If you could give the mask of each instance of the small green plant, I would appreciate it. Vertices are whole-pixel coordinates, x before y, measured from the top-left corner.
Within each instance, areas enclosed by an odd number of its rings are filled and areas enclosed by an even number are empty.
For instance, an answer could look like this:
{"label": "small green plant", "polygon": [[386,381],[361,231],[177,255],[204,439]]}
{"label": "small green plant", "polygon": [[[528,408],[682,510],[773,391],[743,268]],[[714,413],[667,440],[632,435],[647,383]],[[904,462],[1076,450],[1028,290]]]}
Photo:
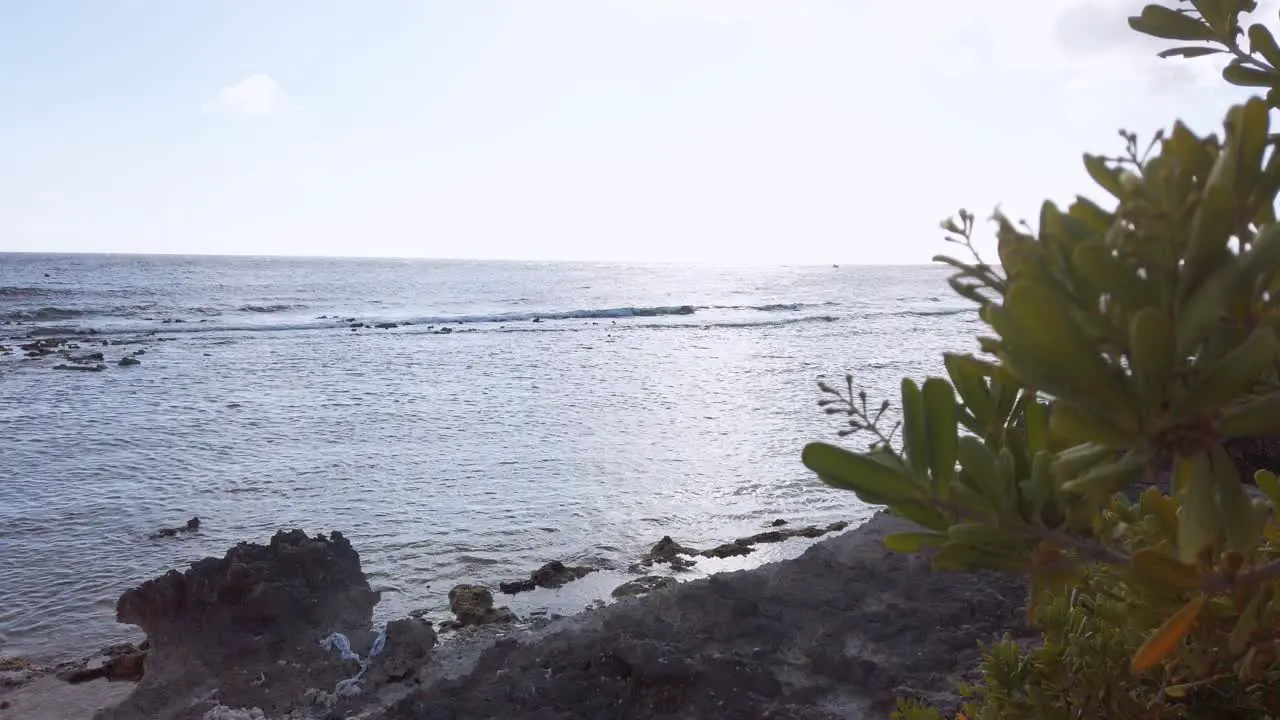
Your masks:
{"label": "small green plant", "polygon": [[[1280,718],[1280,522],[1280,479],[1268,470],[1243,479],[1225,445],[1240,439],[1280,435],[1280,231],[1275,212],[1280,163],[1268,111],[1280,105],[1280,49],[1266,27],[1241,23],[1257,6],[1250,0],[1192,0],[1173,7],[1150,5],[1129,23],[1138,32],[1188,43],[1161,53],[1164,57],[1228,56],[1224,79],[1267,92],[1227,111],[1222,135],[1198,135],[1180,122],[1145,144],[1122,130],[1126,150],[1120,157],[1084,156],[1085,168],[1109,199],[1104,205],[1081,196],[1065,210],[1046,201],[1034,230],[995,214],[999,266],[989,265],[973,251],[974,215],[965,211],[943,224],[950,241],[971,250],[972,261],[938,257],[957,270],[948,282],[957,293],[975,303],[990,333],[978,337],[979,354],[944,354],[946,377],[901,381],[901,425],[884,432],[879,423],[888,403],[871,406],[848,377],[842,390],[823,384],[826,411],[850,417],[841,434],[871,433],[872,446],[861,453],[823,442],[806,446],[802,461],[825,481],[919,524],[919,530],[887,537],[886,546],[905,553],[931,547],[935,567],[952,570],[993,569],[1030,575],[1030,615],[1045,637],[1042,646],[1027,650],[1007,640],[984,647],[983,682],[970,689],[966,718]],[[937,710],[904,699],[894,717],[915,720],[940,717]]]}

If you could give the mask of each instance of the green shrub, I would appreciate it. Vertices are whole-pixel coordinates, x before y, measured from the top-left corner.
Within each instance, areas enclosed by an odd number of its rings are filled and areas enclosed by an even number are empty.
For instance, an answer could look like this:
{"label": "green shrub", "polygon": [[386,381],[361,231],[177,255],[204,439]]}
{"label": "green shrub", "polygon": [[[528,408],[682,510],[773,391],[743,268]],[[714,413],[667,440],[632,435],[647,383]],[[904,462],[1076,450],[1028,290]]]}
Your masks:
{"label": "green shrub", "polygon": [[[1280,156],[1268,122],[1271,107],[1280,107],[1280,49],[1265,26],[1240,24],[1257,3],[1244,0],[1194,0],[1174,8],[1151,5],[1129,23],[1141,33],[1189,43],[1160,53],[1166,57],[1230,56],[1222,76],[1233,84],[1264,89],[1267,93],[1228,110],[1222,135],[1199,136],[1179,122],[1143,146],[1128,132],[1124,157],[1084,156],[1089,175],[1112,198],[1105,205],[1080,197],[1065,210],[1045,202],[1034,231],[995,214],[999,265],[939,257],[957,270],[949,281],[956,292],[976,303],[990,334],[977,338],[980,354],[945,354],[946,377],[902,381],[900,424],[882,428],[887,402],[870,409],[850,376],[841,389],[822,384],[827,412],[849,416],[843,434],[870,433],[873,443],[863,453],[820,442],[805,447],[802,461],[825,481],[920,524],[920,531],[889,536],[885,545],[902,553],[932,548],[935,568],[956,570],[993,569],[1030,575],[1032,620],[1045,635],[1039,648],[1022,648],[1008,641],[984,647],[983,682],[968,690],[967,718],[1280,718],[1280,523],[1280,479],[1266,470],[1242,479],[1224,442],[1280,435],[1280,236],[1274,205],[1280,186]],[[972,249],[974,216],[964,211],[944,224],[950,240]],[[911,720],[941,717],[937,710],[904,699],[894,717]]]}

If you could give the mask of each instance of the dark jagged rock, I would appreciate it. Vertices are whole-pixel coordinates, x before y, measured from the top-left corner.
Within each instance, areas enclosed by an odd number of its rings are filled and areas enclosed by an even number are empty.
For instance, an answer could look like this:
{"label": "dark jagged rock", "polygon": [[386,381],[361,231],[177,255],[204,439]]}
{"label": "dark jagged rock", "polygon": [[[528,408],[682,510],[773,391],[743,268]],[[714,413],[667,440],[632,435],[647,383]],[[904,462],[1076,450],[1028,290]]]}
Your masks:
{"label": "dark jagged rock", "polygon": [[881,541],[885,534],[915,529],[909,522],[881,515],[863,528],[808,548],[802,556],[749,571],[727,573],[685,583],[642,598],[593,611],[562,630],[524,641],[500,640],[487,650],[470,673],[426,687],[387,711],[385,720],[444,720],[448,718],[524,718],[566,720],[677,718],[764,718],[798,720],[887,717],[896,696],[924,695],[953,709],[960,702],[955,683],[971,679],[979,658],[978,641],[992,641],[1008,630],[1016,638],[1034,637],[1025,625],[1025,579],[986,573],[933,573],[918,559],[886,551]]}
{"label": "dark jagged rock", "polygon": [[837,521],[827,526],[826,530],[829,532],[837,532],[845,530],[850,524],[846,521]]}
{"label": "dark jagged rock", "polygon": [[640,559],[640,565],[651,566],[656,563],[672,563],[678,560],[682,560],[681,556],[691,556],[699,554],[696,550],[681,545],[668,536],[664,536]]}
{"label": "dark jagged rock", "polygon": [[480,586],[463,584],[456,586],[449,591],[450,608],[457,620],[447,621],[440,626],[445,629],[512,622],[519,620],[507,606],[495,608],[492,593],[487,589]]}
{"label": "dark jagged rock", "polygon": [[627,582],[619,586],[612,591],[611,595],[616,598],[635,596],[649,593],[653,591],[675,586],[677,582],[674,578],[667,576],[643,576]]}
{"label": "dark jagged rock", "polygon": [[770,523],[771,527],[779,527],[787,525],[788,521],[784,519],[777,519]]}
{"label": "dark jagged rock", "polygon": [[700,554],[705,557],[714,558],[726,558],[738,556],[745,556],[755,551],[751,545],[736,541],[731,543],[727,543],[704,551]]}
{"label": "dark jagged rock", "polygon": [[387,623],[384,649],[373,660],[364,680],[369,685],[375,687],[406,679],[413,675],[429,657],[437,641],[437,636],[430,623],[416,619],[402,619]]}
{"label": "dark jagged rock", "polygon": [[100,362],[104,360],[104,356],[102,352],[94,352],[81,355],[67,357],[70,362],[83,364],[95,362]]}
{"label": "dark jagged rock", "polygon": [[201,522],[198,517],[192,517],[183,526],[171,528],[164,528],[149,536],[154,539],[177,536],[180,533],[194,532],[199,529]]}
{"label": "dark jagged rock", "polygon": [[595,571],[594,568],[579,566],[566,566],[560,561],[551,561],[532,573],[530,579],[499,583],[500,591],[506,594],[515,594],[532,590],[536,588],[542,588],[555,589]]}
{"label": "dark jagged rock", "polygon": [[159,720],[197,719],[213,705],[212,695],[229,707],[260,707],[270,717],[302,705],[307,689],[331,688],[351,670],[325,653],[318,640],[336,631],[346,634],[358,652],[366,652],[372,637],[368,624],[379,595],[371,589],[361,570],[358,553],[340,533],[312,538],[298,530],[277,533],[267,545],[240,543],[221,558],[208,558],[195,562],[184,572],[172,571],[123,594],[117,604],[117,621],[142,627],[150,644],[142,682],[122,705],[98,713],[96,720],[151,718]]}
{"label": "dark jagged rock", "polygon": [[125,356],[118,361],[118,365],[123,367],[140,365],[142,362],[135,357],[131,356]]}
{"label": "dark jagged rock", "polygon": [[374,327],[378,329],[394,329],[398,327],[398,324],[393,322],[386,322],[382,323],[377,323]]}
{"label": "dark jagged rock", "polygon": [[145,642],[138,647],[129,642],[104,648],[97,656],[61,668],[55,673],[58,678],[71,684],[77,684],[102,678],[111,681],[139,682],[144,676],[145,661],[150,645]]}

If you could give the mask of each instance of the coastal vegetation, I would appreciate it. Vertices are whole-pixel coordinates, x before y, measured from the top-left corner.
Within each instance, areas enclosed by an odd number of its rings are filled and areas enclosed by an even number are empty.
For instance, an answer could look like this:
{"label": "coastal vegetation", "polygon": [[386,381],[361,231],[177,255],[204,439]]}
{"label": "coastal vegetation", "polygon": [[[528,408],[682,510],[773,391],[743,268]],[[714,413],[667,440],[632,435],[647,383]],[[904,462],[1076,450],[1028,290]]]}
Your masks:
{"label": "coastal vegetation", "polygon": [[[967,689],[963,718],[977,719],[1280,717],[1280,477],[1242,462],[1233,447],[1280,435],[1280,230],[1274,206],[1280,187],[1280,152],[1268,116],[1280,103],[1280,46],[1266,26],[1250,21],[1258,6],[1250,0],[1193,0],[1146,7],[1128,22],[1136,32],[1179,43],[1159,55],[1168,58],[1222,57],[1226,82],[1255,90],[1256,96],[1227,110],[1221,134],[1200,135],[1179,121],[1147,142],[1122,130],[1126,151],[1119,157],[1084,155],[1084,165],[1107,199],[1078,198],[1066,209],[1044,202],[1035,228],[994,214],[999,263],[938,257],[955,269],[950,286],[975,304],[985,327],[974,353],[944,355],[945,377],[902,381],[899,402],[870,402],[851,376],[837,386],[822,384],[824,409],[848,420],[839,433],[870,438],[858,453],[828,442],[807,445],[802,461],[828,483],[919,524],[919,530],[888,536],[884,543],[895,552],[927,553],[938,570],[994,569],[1030,577],[1029,619],[1043,635],[1039,643],[996,642],[985,647],[981,680]],[[965,210],[943,224],[950,241],[974,251],[975,216]],[[905,698],[894,716],[906,720],[944,717],[939,709]]]}

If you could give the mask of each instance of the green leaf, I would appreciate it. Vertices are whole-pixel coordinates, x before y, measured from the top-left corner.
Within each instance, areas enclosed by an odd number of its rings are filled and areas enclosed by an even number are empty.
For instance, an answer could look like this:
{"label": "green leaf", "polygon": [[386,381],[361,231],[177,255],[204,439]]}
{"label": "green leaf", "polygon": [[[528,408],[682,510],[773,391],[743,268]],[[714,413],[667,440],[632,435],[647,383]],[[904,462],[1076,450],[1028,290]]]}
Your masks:
{"label": "green leaf", "polygon": [[1238,655],[1244,652],[1259,626],[1261,603],[1264,597],[1269,594],[1269,588],[1265,587],[1256,588],[1251,599],[1239,616],[1236,624],[1229,637],[1228,648],[1232,654]]}
{"label": "green leaf", "polygon": [[1054,483],[1051,471],[1052,454],[1046,451],[1040,451],[1033,456],[1031,475],[1019,483],[1019,488],[1022,498],[1026,503],[1024,519],[1034,525],[1040,525],[1044,522],[1042,515],[1045,506],[1053,496]]}
{"label": "green leaf", "polygon": [[1136,431],[1116,424],[1111,417],[1103,413],[1086,411],[1060,399],[1054,406],[1050,415],[1050,430],[1054,435],[1079,443],[1094,443],[1101,446],[1118,449],[1131,446],[1138,435]]}
{"label": "green leaf", "polygon": [[1185,41],[1205,41],[1215,39],[1214,31],[1205,23],[1195,18],[1159,5],[1146,5],[1139,16],[1128,18],[1129,25],[1135,31],[1158,38]]}
{"label": "green leaf", "polygon": [[901,382],[901,398],[903,419],[902,430],[905,455],[911,471],[918,481],[924,481],[928,475],[928,443],[926,431],[926,412],[919,386],[911,378],[903,378]]}
{"label": "green leaf", "polygon": [[1077,196],[1067,212],[1087,225],[1095,232],[1105,234],[1115,222],[1115,215],[1104,210],[1094,202],[1081,196]]}
{"label": "green leaf", "polygon": [[1194,564],[1203,550],[1216,546],[1222,535],[1221,519],[1217,499],[1217,485],[1208,455],[1202,452],[1189,457],[1179,456],[1175,461],[1175,486],[1183,496],[1181,504],[1178,531],[1179,558],[1185,563]]}
{"label": "green leaf", "polygon": [[871,458],[825,443],[811,443],[802,450],[802,462],[826,483],[836,488],[851,490],[867,503],[892,505],[896,500],[922,500],[920,488],[910,478]]}
{"label": "green leaf", "polygon": [[994,400],[991,396],[986,384],[986,375],[988,371],[988,364],[978,360],[971,355],[961,355],[953,353],[944,353],[944,363],[955,389],[966,407],[982,427],[989,428],[994,424],[996,411]]}
{"label": "green leaf", "polygon": [[948,382],[939,378],[928,378],[924,384],[922,393],[925,412],[925,421],[929,452],[929,465],[934,483],[934,491],[945,501],[949,492],[950,482],[955,476],[957,457],[958,427],[958,409],[954,390]]}
{"label": "green leaf", "polygon": [[886,547],[894,552],[907,554],[919,552],[923,547],[935,547],[940,546],[947,541],[948,536],[942,533],[922,532],[904,532],[885,535],[883,542]]}
{"label": "green leaf", "polygon": [[1255,472],[1254,479],[1257,486],[1267,497],[1275,507],[1280,507],[1280,478],[1274,473],[1268,470],[1260,470]]}
{"label": "green leaf", "polygon": [[1123,199],[1124,191],[1119,178],[1119,173],[1108,165],[1104,157],[1088,154],[1084,154],[1084,160],[1085,168],[1094,181],[1105,190],[1118,199]]}
{"label": "green leaf", "polygon": [[1100,502],[1126,487],[1139,477],[1146,465],[1148,459],[1144,453],[1132,452],[1118,461],[1095,466],[1082,475],[1063,484],[1062,489],[1067,492],[1078,493]]}
{"label": "green leaf", "polygon": [[1155,307],[1146,307],[1131,318],[1129,330],[1129,351],[1130,365],[1139,385],[1145,406],[1154,412],[1159,410],[1165,401],[1167,387],[1172,377],[1176,360],[1175,329],[1167,314]]}
{"label": "green leaf", "polygon": [[1227,52],[1221,48],[1198,46],[1185,46],[1181,47],[1172,48],[1156,53],[1159,57],[1164,58],[1177,57],[1192,58]]}
{"label": "green leaf", "polygon": [[1252,24],[1248,30],[1248,36],[1252,52],[1263,56],[1266,61],[1274,67],[1280,68],[1280,49],[1274,37],[1266,26],[1259,24]]}
{"label": "green leaf", "polygon": [[1280,86],[1280,74],[1255,69],[1245,65],[1238,58],[1227,65],[1222,72],[1223,79],[1234,85],[1246,87],[1262,87],[1271,88]]}
{"label": "green leaf", "polygon": [[1248,398],[1257,382],[1267,372],[1275,368],[1280,356],[1280,340],[1270,326],[1263,325],[1258,327],[1241,343],[1220,360],[1199,372],[1192,382],[1188,394],[1186,405],[1192,412],[1211,413],[1232,403]]}
{"label": "green leaf", "polygon": [[[924,528],[937,531],[942,531],[949,527],[952,521],[933,506],[923,501],[919,502],[911,501],[895,501],[889,509],[892,513],[912,521]],[[876,504],[889,505],[883,502]]]}
{"label": "green leaf", "polygon": [[1143,578],[1160,584],[1182,589],[1192,589],[1200,586],[1201,582],[1200,574],[1196,567],[1167,556],[1153,549],[1147,548],[1136,551],[1131,559],[1131,567],[1135,574]]}
{"label": "green leaf", "polygon": [[1043,451],[1049,450],[1049,409],[1047,405],[1033,398],[1025,406],[1024,415],[1027,445],[1028,452],[1033,456]]}
{"label": "green leaf", "polygon": [[1249,99],[1244,105],[1232,109],[1230,117],[1236,134],[1232,139],[1238,147],[1236,189],[1239,194],[1246,197],[1252,194],[1261,174],[1263,157],[1268,143],[1269,125],[1269,107],[1265,101],[1257,97]]}
{"label": "green leaf", "polygon": [[1227,548],[1243,554],[1250,551],[1257,546],[1260,540],[1262,527],[1257,523],[1252,503],[1241,482],[1234,462],[1221,445],[1216,445],[1211,450],[1210,459],[1213,469],[1217,491],[1219,511],[1221,515],[1220,523],[1224,531]]}
{"label": "green leaf", "polygon": [[1226,437],[1259,437],[1280,435],[1280,391],[1252,398],[1224,409],[1215,426],[1217,432]]}

